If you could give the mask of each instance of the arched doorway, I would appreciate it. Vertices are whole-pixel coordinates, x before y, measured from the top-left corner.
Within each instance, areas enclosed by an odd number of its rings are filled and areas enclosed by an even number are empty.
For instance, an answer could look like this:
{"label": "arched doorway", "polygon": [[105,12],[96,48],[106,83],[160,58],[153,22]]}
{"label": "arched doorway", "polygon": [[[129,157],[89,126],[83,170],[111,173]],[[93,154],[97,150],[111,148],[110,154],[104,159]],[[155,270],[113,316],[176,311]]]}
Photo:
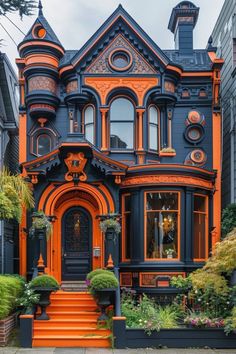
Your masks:
{"label": "arched doorway", "polygon": [[78,206],[70,208],[64,212],[61,225],[62,227],[61,233],[62,241],[62,280],[85,280],[87,273],[91,271],[91,266],[92,242],[91,238],[92,232],[92,222],[90,213],[83,207]]}
{"label": "arched doorway", "polygon": [[[74,183],[67,183],[60,185],[51,184],[46,188],[41,197],[38,208],[44,211],[46,215],[53,216],[53,235],[47,243],[47,259],[45,272],[52,275],[60,282],[66,280],[66,274],[63,274],[63,268],[64,264],[62,260],[65,251],[63,248],[63,226],[64,217],[69,210],[75,210],[77,209],[86,213],[87,212],[91,222],[90,237],[90,270],[94,269],[104,267],[104,236],[101,231],[99,225],[99,220],[98,216],[109,213],[114,213],[114,202],[109,190],[101,183],[95,186],[80,182],[78,186],[75,186]],[[78,280],[79,275],[83,280],[84,275],[77,273],[78,264],[76,264],[74,271],[75,280]],[[73,262],[78,262],[72,259],[70,261],[73,267]],[[67,279],[72,280],[73,275]]]}

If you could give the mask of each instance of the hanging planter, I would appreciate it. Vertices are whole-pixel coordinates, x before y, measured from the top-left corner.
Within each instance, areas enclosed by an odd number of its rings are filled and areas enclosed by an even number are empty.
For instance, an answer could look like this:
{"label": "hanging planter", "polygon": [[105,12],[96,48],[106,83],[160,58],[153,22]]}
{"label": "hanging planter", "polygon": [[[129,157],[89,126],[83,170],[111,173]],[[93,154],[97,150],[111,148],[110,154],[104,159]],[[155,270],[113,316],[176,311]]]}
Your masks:
{"label": "hanging planter", "polygon": [[111,229],[113,231],[117,234],[119,234],[121,230],[121,226],[118,220],[113,218],[108,218],[100,222],[100,228],[102,232],[106,233],[108,229]]}
{"label": "hanging planter", "polygon": [[45,230],[47,240],[51,237],[52,233],[52,224],[49,220],[48,218],[43,211],[37,211],[39,212],[34,212],[32,215],[32,225],[30,229],[30,234],[32,238],[35,237],[36,232],[41,230]]}

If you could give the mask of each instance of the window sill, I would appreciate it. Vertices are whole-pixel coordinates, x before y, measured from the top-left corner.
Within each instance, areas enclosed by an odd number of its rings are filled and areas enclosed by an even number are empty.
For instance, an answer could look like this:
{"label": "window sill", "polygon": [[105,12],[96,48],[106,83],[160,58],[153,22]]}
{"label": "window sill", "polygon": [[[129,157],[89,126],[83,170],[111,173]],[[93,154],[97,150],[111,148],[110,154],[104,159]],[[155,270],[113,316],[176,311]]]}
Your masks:
{"label": "window sill", "polygon": [[176,156],[176,152],[175,151],[171,152],[164,152],[160,151],[159,154],[160,157],[172,157]]}

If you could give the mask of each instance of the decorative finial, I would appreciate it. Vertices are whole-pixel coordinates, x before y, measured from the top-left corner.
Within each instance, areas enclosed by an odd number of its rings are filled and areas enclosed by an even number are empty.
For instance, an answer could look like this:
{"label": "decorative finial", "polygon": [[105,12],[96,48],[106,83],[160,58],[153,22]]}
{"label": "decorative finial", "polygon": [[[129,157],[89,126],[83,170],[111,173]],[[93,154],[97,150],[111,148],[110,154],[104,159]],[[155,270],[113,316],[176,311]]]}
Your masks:
{"label": "decorative finial", "polygon": [[38,11],[38,16],[43,16],[42,8],[43,10],[43,8],[41,0],[39,0],[38,6],[39,12]]}

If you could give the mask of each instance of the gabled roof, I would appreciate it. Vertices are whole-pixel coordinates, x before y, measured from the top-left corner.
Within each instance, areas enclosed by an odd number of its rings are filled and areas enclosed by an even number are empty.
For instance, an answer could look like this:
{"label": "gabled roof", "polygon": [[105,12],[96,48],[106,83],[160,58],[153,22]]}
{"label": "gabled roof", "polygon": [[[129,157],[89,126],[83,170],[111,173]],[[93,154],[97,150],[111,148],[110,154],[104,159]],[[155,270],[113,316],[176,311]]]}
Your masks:
{"label": "gabled roof", "polygon": [[104,35],[114,27],[120,21],[127,27],[131,30],[133,36],[132,40],[134,44],[138,45],[140,43],[145,46],[147,52],[150,52],[165,66],[170,63],[170,59],[166,55],[147,34],[137,23],[124,9],[120,4],[115,11],[111,15],[94,34],[83,46],[72,58],[71,55],[71,50],[68,54],[68,60],[62,59],[60,66],[65,66],[71,64],[74,66],[78,64],[85,56],[96,44]]}

